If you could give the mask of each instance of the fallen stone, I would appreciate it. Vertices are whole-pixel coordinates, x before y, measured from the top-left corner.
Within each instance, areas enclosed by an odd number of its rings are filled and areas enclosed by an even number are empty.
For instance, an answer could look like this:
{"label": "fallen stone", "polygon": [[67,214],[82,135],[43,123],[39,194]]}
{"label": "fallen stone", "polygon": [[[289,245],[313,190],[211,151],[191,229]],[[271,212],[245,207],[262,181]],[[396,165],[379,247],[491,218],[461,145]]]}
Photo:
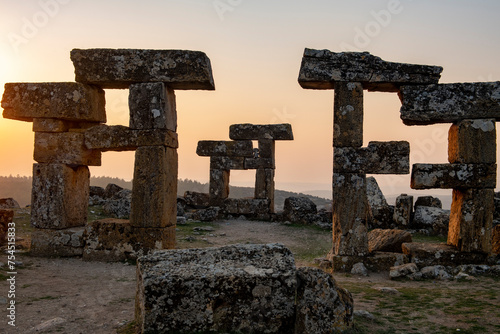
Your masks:
{"label": "fallen stone", "polygon": [[432,189],[436,188],[445,189],[454,189],[458,188],[462,189],[473,188],[495,188],[496,184],[496,164],[414,164],[412,170],[410,187],[413,189]]}
{"label": "fallen stone", "polygon": [[396,200],[393,219],[398,227],[405,229],[409,227],[412,221],[413,213],[413,196],[405,194],[402,194],[396,198]]}
{"label": "fallen stone", "polygon": [[108,183],[104,191],[103,197],[109,199],[115,198],[116,195],[124,189],[124,188],[112,183]]}
{"label": "fallen stone", "polygon": [[362,262],[361,262],[354,264],[351,270],[351,274],[361,276],[368,276],[368,270]]}
{"label": "fallen stone", "polygon": [[284,219],[288,220],[293,223],[311,224],[311,222],[306,218],[311,214],[315,215],[317,212],[317,206],[313,201],[306,197],[290,197],[285,199],[283,213]]}
{"label": "fallen stone", "polygon": [[396,92],[401,85],[428,84],[437,83],[440,77],[443,67],[388,62],[381,59],[366,52],[345,52],[337,53],[326,50],[315,50],[306,48],[303,56],[298,80],[300,85],[304,88],[309,89],[334,89],[336,81],[353,82],[362,82],[363,88],[373,91],[392,92]]}
{"label": "fallen stone", "polygon": [[400,293],[397,289],[389,287],[378,287],[380,288],[375,288],[376,290],[386,294],[397,295],[401,294]]}
{"label": "fallen stone", "polygon": [[150,146],[164,146],[172,148],[178,148],[178,138],[177,133],[169,130],[159,129],[136,130],[123,126],[118,125],[114,126],[110,126],[102,124],[91,128],[85,131],[85,147],[89,149],[103,151],[136,151],[139,147]]}
{"label": "fallen stone", "polygon": [[193,208],[205,208],[209,206],[210,205],[210,201],[209,194],[207,193],[202,193],[189,191],[185,191],[184,198],[186,202],[186,205]]}
{"label": "fallen stone", "polygon": [[67,322],[67,320],[63,318],[59,317],[57,317],[43,322],[32,329],[33,332],[42,332],[55,329],[55,327],[59,326]]}
{"label": "fallen stone", "polygon": [[449,131],[448,142],[448,159],[450,163],[496,163],[496,124],[494,119],[475,119],[473,120],[464,120],[456,124],[452,124]]}
{"label": "fallen stone", "polygon": [[84,232],[84,227],[80,227],[78,228],[74,228],[58,230],[40,229],[34,230],[31,235],[31,244],[30,253],[32,256],[43,257],[69,257],[82,256],[85,243]]}
{"label": "fallen stone", "polygon": [[406,242],[411,242],[412,238],[410,233],[406,231],[394,229],[374,229],[368,233],[368,245],[370,253],[377,251],[388,252],[402,253],[402,244]]}
{"label": "fallen stone", "polygon": [[375,316],[371,313],[365,310],[356,310],[353,312],[354,318],[364,318],[370,320],[375,320]]}
{"label": "fallen stone", "polygon": [[394,206],[389,206],[375,178],[373,177],[366,177],[367,187],[368,215],[370,227],[379,228],[390,228],[394,227]]}
{"label": "fallen stone", "polygon": [[8,225],[13,222],[14,212],[13,210],[7,209],[0,209],[0,245],[2,245],[6,244],[8,240],[7,236],[9,227],[13,227]]}
{"label": "fallen stone", "polygon": [[414,263],[408,263],[403,265],[392,267],[390,269],[389,275],[391,279],[395,279],[402,278],[414,273],[418,272],[418,268],[416,264]]}
{"label": "fallen stone", "polygon": [[162,129],[176,132],[177,128],[177,121],[176,102],[174,90],[161,82],[136,83],[129,86],[129,100],[130,120],[129,125],[131,129],[147,130],[148,129]]}
{"label": "fallen stone", "polygon": [[0,209],[19,209],[20,207],[19,203],[14,199],[12,198],[4,198],[0,199]]}
{"label": "fallen stone", "polygon": [[72,49],[71,54],[71,59],[75,67],[76,81],[95,85],[105,88],[127,89],[132,84],[140,82],[162,82],[172,89],[198,89],[211,90],[215,89],[210,62],[209,58],[202,52],[181,50],[147,50],[125,49]]}
{"label": "fallen stone", "polygon": [[452,277],[447,271],[445,267],[441,265],[437,265],[435,266],[427,266],[421,269],[422,278],[433,279],[448,280],[452,278]]}
{"label": "fallen stone", "polygon": [[209,207],[209,208],[197,210],[193,216],[194,219],[206,222],[216,221],[219,217],[220,208],[218,207]]}
{"label": "fallen stone", "polygon": [[184,216],[185,213],[184,204],[179,201],[179,199],[178,197],[177,204],[177,217],[181,217]]}
{"label": "fallen stone", "polygon": [[205,141],[199,141],[198,144],[196,153],[200,156],[216,156],[239,157],[253,157],[253,146],[252,141],[247,140],[241,141],[211,141],[207,140]]}
{"label": "fallen stone", "polygon": [[290,124],[268,124],[264,125],[244,124],[235,124],[230,126],[230,130],[229,135],[230,139],[235,140],[257,140],[261,139],[284,140],[293,140],[293,135],[292,128]]}
{"label": "fallen stone", "polygon": [[334,119],[333,142],[333,147],[347,147],[358,148],[363,145],[363,119],[364,115],[363,110],[363,88],[361,83],[357,82],[335,82],[334,103]]}
{"label": "fallen stone", "polygon": [[225,213],[236,215],[246,215],[258,218],[260,216],[268,215],[270,212],[270,200],[266,199],[238,199],[228,198],[223,201],[223,206],[222,208]]}
{"label": "fallen stone", "polygon": [[4,118],[32,122],[34,118],[51,118],[72,121],[77,121],[106,122],[104,90],[96,87],[77,83],[63,82],[61,83],[9,83],[5,84],[5,88],[1,103]]}
{"label": "fallen stone", "polygon": [[411,261],[421,267],[438,265],[449,266],[454,266],[459,263],[482,264],[486,262],[487,254],[467,252],[461,252],[452,246],[440,243],[425,243],[413,242],[411,243],[405,243],[402,245],[403,253],[407,255]]}
{"label": "fallen stone", "polygon": [[295,300],[297,288],[297,276],[292,253],[282,245],[276,244],[267,245],[235,245],[216,248],[173,250],[166,252],[160,252],[138,259],[137,270],[136,321],[139,330],[145,333],[172,332],[182,333],[195,332],[243,332],[294,333],[295,319]]}
{"label": "fallen stone", "polygon": [[355,263],[362,262],[370,272],[387,272],[392,267],[404,264],[409,262],[408,256],[403,254],[397,253],[379,252],[375,252],[367,255],[359,256],[345,256],[328,254],[328,259],[330,262],[330,266],[334,272],[345,272],[350,273]]}
{"label": "fallen stone", "polygon": [[500,120],[500,82],[495,82],[460,83],[446,84],[439,84],[415,86],[404,86],[400,88],[400,98],[402,102],[402,106],[400,110],[403,123],[407,125],[425,125],[439,123],[452,123],[461,121],[465,119],[491,119]]}
{"label": "fallen stone", "polygon": [[409,143],[405,141],[393,141],[391,142],[370,142],[366,148],[340,147],[334,147],[334,162],[333,169],[335,173],[353,173],[376,174],[409,174]]}
{"label": "fallen stone", "polygon": [[467,265],[461,265],[457,267],[458,271],[472,275],[487,275],[493,273],[492,267],[482,264],[484,265],[477,265],[469,264]]}
{"label": "fallen stone", "polygon": [[128,189],[124,189],[119,192],[111,199],[107,200],[103,206],[103,209],[106,214],[111,217],[121,219],[127,219],[130,217],[132,192]]}
{"label": "fallen stone", "polygon": [[429,207],[442,208],[442,203],[440,199],[436,197],[430,196],[419,196],[415,202],[414,207],[422,206]]}
{"label": "fallen stone", "polygon": [[95,196],[99,197],[104,198],[105,193],[105,189],[101,187],[97,186],[90,186],[89,189],[89,197],[93,197]]}
{"label": "fallen stone", "polygon": [[445,236],[448,234],[448,230],[450,217],[450,210],[444,210],[440,208],[436,207],[422,206],[416,206],[413,219],[411,226],[412,229],[426,229],[434,235],[441,235]]}

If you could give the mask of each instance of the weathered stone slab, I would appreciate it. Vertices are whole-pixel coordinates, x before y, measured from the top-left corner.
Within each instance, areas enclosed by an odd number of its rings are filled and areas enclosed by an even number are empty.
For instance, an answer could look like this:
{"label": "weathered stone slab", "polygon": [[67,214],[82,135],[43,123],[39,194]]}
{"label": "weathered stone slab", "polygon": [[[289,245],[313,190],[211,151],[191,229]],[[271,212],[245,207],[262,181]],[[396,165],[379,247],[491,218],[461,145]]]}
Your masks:
{"label": "weathered stone slab", "polygon": [[30,253],[32,256],[43,257],[69,257],[82,256],[85,242],[84,233],[84,227],[77,227],[79,228],[74,228],[59,230],[38,229],[32,232],[31,237],[31,242]]}
{"label": "weathered stone slab", "polygon": [[70,165],[101,166],[101,152],[98,150],[88,149],[84,143],[84,133],[80,132],[70,132],[54,133],[36,132],[35,135],[34,156],[34,160],[40,163],[60,163]]}
{"label": "weathered stone slab", "polygon": [[134,260],[141,256],[145,255],[154,250],[169,249],[175,248],[175,226],[160,228],[147,228],[135,227],[130,224],[128,220],[112,219],[104,219],[91,222],[87,225],[85,232],[86,243],[83,252],[83,259],[89,261],[103,261],[112,262],[128,260]]}
{"label": "weathered stone slab", "polygon": [[317,268],[303,267],[297,269],[297,276],[298,280],[296,314],[295,329],[294,333],[333,333],[345,331],[353,326],[353,311],[354,307],[353,300],[351,293],[344,289],[338,286],[333,276]]}
{"label": "weathered stone slab", "polygon": [[370,142],[366,148],[342,147],[334,147],[334,159],[333,170],[337,173],[351,173],[374,174],[409,174],[409,143],[405,141],[392,141],[390,142]]}
{"label": "weathered stone slab", "polygon": [[491,253],[491,235],[494,207],[494,189],[478,189],[458,190],[454,189],[448,233],[448,244],[456,247],[459,251],[468,252],[476,252]]}
{"label": "weathered stone slab", "polygon": [[154,83],[142,83],[130,85],[129,92],[130,128],[135,129],[164,129],[173,131],[177,131],[177,118],[175,94],[173,89],[160,82]]}
{"label": "weathered stone slab", "polygon": [[438,235],[447,236],[448,234],[449,223],[450,215],[450,210],[444,210],[440,208],[427,206],[415,206],[415,210],[414,215],[411,226],[412,229],[427,229],[431,235]]}
{"label": "weathered stone slab", "polygon": [[126,89],[131,84],[142,82],[163,82],[173,89],[200,89],[215,90],[210,61],[204,52],[180,50],[148,50],[126,49],[72,49],[71,54],[71,59],[75,67],[76,81],[84,83],[94,84],[104,88],[111,88]]}
{"label": "weathered stone slab", "polygon": [[89,187],[90,173],[87,166],[81,166],[73,168],[67,166],[63,164],[44,164],[40,163],[33,165],[33,181],[31,206],[32,210],[31,215],[31,223],[33,227],[47,229],[62,229],[85,225],[87,221],[87,213],[89,193]]}
{"label": "weathered stone slab", "polygon": [[236,215],[236,214],[243,215],[251,215],[256,217],[261,215],[270,214],[270,199],[254,199],[248,198],[242,199],[226,198],[223,202],[222,208],[226,213]]}
{"label": "weathered stone slab", "polygon": [[245,169],[275,169],[275,163],[274,159],[270,158],[245,158]]}
{"label": "weathered stone slab", "polygon": [[176,149],[160,146],[138,147],[135,156],[135,160],[130,221],[131,225],[135,227],[161,228],[169,226],[175,226],[176,222],[177,198],[177,182],[178,158]]}
{"label": "weathered stone slab", "polygon": [[294,223],[308,224],[310,220],[308,216],[316,215],[318,211],[315,203],[310,199],[306,197],[287,197],[284,202],[283,215],[284,219]]}
{"label": "weathered stone slab", "polygon": [[416,207],[420,206],[433,207],[442,209],[442,203],[440,199],[436,197],[430,196],[419,196],[415,202],[414,206]]}
{"label": "weathered stone slab", "polygon": [[145,333],[162,333],[226,332],[293,333],[295,318],[296,271],[292,253],[282,245],[276,244],[267,245],[235,245],[215,248],[175,250],[164,252],[159,252],[139,259],[137,266],[136,322],[139,330]]}
{"label": "weathered stone slab", "polygon": [[468,188],[495,188],[496,184],[496,164],[414,164],[412,169],[411,184],[411,189],[429,189],[438,188],[445,189]]}
{"label": "weathered stone slab", "polygon": [[13,226],[8,226],[13,222],[14,212],[15,211],[8,209],[0,209],[0,246],[1,246],[7,243],[7,235],[9,227],[15,227]]}
{"label": "weathered stone slab", "polygon": [[58,119],[46,118],[33,118],[33,132],[47,132],[52,133],[67,132],[71,129],[86,129],[99,124],[98,122],[68,121]]}
{"label": "weathered stone slab", "polygon": [[448,84],[441,84],[421,86],[403,86],[400,90],[400,98],[402,102],[402,106],[400,110],[403,123],[407,125],[425,125],[439,123],[452,123],[461,121],[465,119],[491,119],[500,120],[500,82],[495,82],[460,83]]}
{"label": "weathered stone slab", "polygon": [[335,83],[340,81],[349,82],[361,82],[364,88],[373,91],[392,92],[396,92],[401,85],[428,84],[437,83],[440,77],[443,67],[435,66],[419,65],[389,62],[383,60],[366,52],[345,52],[337,53],[326,50],[315,50],[306,48],[303,56],[298,80],[300,85],[304,88],[309,89],[334,89]]}
{"label": "weathered stone slab", "polygon": [[474,120],[465,120],[451,126],[449,131],[448,148],[448,159],[450,163],[496,163],[496,124],[494,119],[478,119]]}
{"label": "weathered stone slab", "polygon": [[198,142],[197,151],[198,156],[216,156],[239,157],[253,157],[253,145],[252,141],[248,140],[238,141],[217,141],[206,140]]}
{"label": "weathered stone slab", "polygon": [[210,169],[231,170],[245,170],[245,158],[243,157],[233,157],[215,156],[211,156],[210,159]]}
{"label": "weathered stone slab", "polygon": [[151,129],[137,130],[118,125],[114,126],[110,126],[102,124],[91,128],[85,131],[85,146],[89,149],[103,151],[132,151],[136,150],[140,147],[151,146],[164,146],[172,148],[178,148],[178,135],[174,131],[163,129]]}
{"label": "weathered stone slab", "polygon": [[411,243],[405,243],[402,245],[403,253],[409,257],[411,262],[416,264],[420,268],[436,265],[455,266],[460,263],[475,264],[484,264],[488,255],[483,253],[461,252],[454,247],[449,245],[438,243],[425,243],[413,242]]}
{"label": "weathered stone slab", "polygon": [[368,240],[369,252],[372,253],[376,251],[389,252],[402,253],[402,244],[406,242],[411,242],[412,238],[410,233],[406,231],[395,229],[374,229],[368,233]]}
{"label": "weathered stone slab", "polygon": [[363,144],[363,88],[361,83],[357,82],[338,82],[335,84],[334,107],[334,118],[333,141],[333,147],[361,147]]}
{"label": "weathered stone slab", "polygon": [[1,104],[4,118],[13,119],[23,121],[33,121],[34,118],[52,118],[73,121],[83,121],[106,122],[104,90],[96,87],[77,83],[63,82],[61,83],[9,83],[5,84],[5,88]]}
{"label": "weathered stone slab", "polygon": [[396,198],[396,200],[393,218],[397,226],[403,229],[409,228],[412,220],[413,210],[413,196],[405,194],[402,194]]}
{"label": "weathered stone slab", "polygon": [[368,254],[368,248],[367,229],[366,225],[368,208],[366,192],[366,177],[364,174],[344,173],[333,173],[333,180],[332,184],[333,192],[332,208],[333,212],[333,255],[346,255],[363,256]]}
{"label": "weathered stone slab", "polygon": [[256,140],[261,139],[284,140],[293,140],[293,134],[291,124],[268,124],[264,125],[244,124],[235,124],[230,126],[230,130],[229,135],[230,139],[235,140]]}
{"label": "weathered stone slab", "polygon": [[202,193],[189,191],[185,191],[184,198],[186,202],[186,205],[195,208],[204,208],[209,206],[210,204],[210,197],[208,193]]}
{"label": "weathered stone slab", "polygon": [[209,189],[210,201],[211,205],[220,205],[220,200],[228,197],[229,193],[229,182],[230,172],[229,170],[225,170],[211,169],[210,172]]}

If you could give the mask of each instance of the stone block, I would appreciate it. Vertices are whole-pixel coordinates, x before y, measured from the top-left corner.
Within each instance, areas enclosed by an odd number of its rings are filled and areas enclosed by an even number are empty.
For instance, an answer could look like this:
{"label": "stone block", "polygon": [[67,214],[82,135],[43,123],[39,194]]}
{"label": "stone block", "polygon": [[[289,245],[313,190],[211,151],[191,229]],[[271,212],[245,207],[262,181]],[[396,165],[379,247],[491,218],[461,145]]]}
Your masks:
{"label": "stone block", "polygon": [[284,204],[283,213],[284,219],[294,223],[308,224],[308,216],[317,214],[318,210],[316,204],[310,199],[306,197],[289,197],[285,199]]}
{"label": "stone block", "polygon": [[186,205],[195,208],[204,208],[209,206],[210,204],[210,197],[208,193],[202,193],[189,191],[185,191],[184,198],[186,202]]}
{"label": "stone block", "polygon": [[387,252],[402,253],[402,244],[406,242],[412,242],[412,237],[410,233],[406,231],[395,229],[374,229],[368,233],[368,240],[369,252],[372,253],[376,251]]}
{"label": "stone block", "polygon": [[275,163],[274,159],[270,158],[245,158],[245,169],[275,169]]}
{"label": "stone block", "polygon": [[363,256],[368,254],[367,223],[367,217],[368,207],[366,191],[366,176],[362,174],[342,173],[333,173],[333,180],[332,184],[333,192],[332,208],[333,220],[333,253],[336,255],[348,255]]}
{"label": "stone block", "polygon": [[274,181],[275,171],[274,169],[257,169],[256,172],[255,190],[254,194],[254,198],[259,199],[270,199],[271,203],[272,212],[274,212],[274,199],[275,185]]}
{"label": "stone block", "polygon": [[160,146],[138,147],[135,156],[135,162],[132,194],[131,215],[131,225],[135,227],[161,228],[169,226],[175,226],[176,222],[177,196],[177,182],[178,158],[176,149]]}
{"label": "stone block", "polygon": [[413,196],[405,194],[402,194],[396,198],[396,200],[393,218],[397,226],[403,229],[409,229],[412,221],[413,213]]}
{"label": "stone block", "polygon": [[364,88],[373,91],[392,92],[396,92],[401,85],[425,84],[437,83],[440,77],[442,71],[442,67],[388,62],[367,52],[345,52],[337,53],[326,50],[315,50],[306,48],[303,56],[298,80],[300,85],[304,88],[309,89],[334,89],[334,85],[339,81],[350,82],[361,82]]}
{"label": "stone block", "polygon": [[433,207],[442,209],[442,203],[440,199],[436,197],[430,196],[419,196],[415,202],[414,206],[416,207],[418,206]]}
{"label": "stone block", "polygon": [[492,230],[492,254],[500,254],[500,224],[495,226],[494,226]]}
{"label": "stone block", "polygon": [[230,139],[235,140],[257,140],[261,139],[278,140],[293,140],[293,135],[292,128],[290,124],[278,124],[258,125],[248,124],[235,124],[230,126],[230,130],[229,135]]}
{"label": "stone block", "polygon": [[440,208],[427,206],[415,206],[414,216],[411,225],[411,229],[425,229],[432,235],[438,235],[447,236],[448,234],[449,223],[450,215],[450,210],[444,210]]}
{"label": "stone block", "polygon": [[361,83],[357,82],[336,82],[335,87],[334,103],[333,144],[334,147],[361,147],[363,143],[363,88]]}
{"label": "stone block", "polygon": [[3,110],[3,117],[5,118],[23,121],[33,121],[34,118],[51,118],[63,120],[74,121],[106,122],[105,103],[104,91],[96,87],[77,83],[64,82],[60,83],[6,83],[1,105]]}
{"label": "stone block", "polygon": [[402,245],[403,253],[409,257],[411,262],[416,264],[420,268],[436,265],[451,266],[455,266],[462,263],[471,264],[486,264],[487,254],[482,253],[464,252],[460,252],[454,246],[438,243],[425,243],[413,242],[411,243],[405,243]]}
{"label": "stone block", "polygon": [[373,177],[366,177],[367,185],[367,194],[368,208],[369,222],[370,226],[374,227],[383,228],[391,228],[394,224],[393,218],[394,212],[394,206],[389,206],[375,178]]}
{"label": "stone block", "polygon": [[223,201],[223,205],[222,206],[225,213],[236,215],[236,214],[243,215],[250,215],[254,217],[265,215],[270,213],[270,199],[238,199],[228,198]]}
{"label": "stone block", "polygon": [[196,153],[200,156],[216,156],[239,157],[247,157],[251,158],[254,154],[252,141],[248,140],[240,141],[211,141],[208,140],[204,141],[199,141],[198,144]]}
{"label": "stone block", "polygon": [[496,164],[414,164],[412,169],[411,180],[411,189],[431,189],[435,188],[448,189],[454,189],[459,188],[463,189],[474,188],[495,188],[496,184]]}
{"label": "stone block", "polygon": [[293,333],[295,318],[296,271],[292,253],[282,245],[276,244],[267,245],[234,245],[215,248],[175,250],[157,253],[138,259],[137,269],[136,320],[140,332],[147,333],[237,332],[242,333]]}
{"label": "stone block", "polygon": [[148,50],[126,49],[72,49],[71,54],[71,59],[75,67],[76,81],[95,85],[105,88],[127,89],[130,84],[141,82],[162,82],[173,89],[198,89],[211,90],[215,89],[210,61],[205,53],[197,51],[175,50]]}
{"label": "stone block", "polygon": [[366,148],[342,147],[334,147],[334,163],[333,168],[334,172],[341,173],[383,174],[409,174],[409,143],[405,141],[392,141],[390,142],[370,142]]}
{"label": "stone block", "polygon": [[450,163],[496,163],[496,124],[494,119],[478,119],[474,120],[465,120],[451,126],[449,131],[448,148],[448,159]]}
{"label": "stone block", "polygon": [[375,252],[364,256],[345,256],[328,254],[328,256],[332,266],[333,272],[345,272],[350,273],[355,263],[363,263],[368,270],[372,272],[385,272],[389,271],[390,267],[401,265],[409,262],[408,256],[400,253],[379,252]]}
{"label": "stone block", "polygon": [[338,333],[346,331],[353,326],[353,315],[354,305],[351,293],[337,285],[335,280],[332,275],[317,268],[303,267],[297,269],[298,286],[297,291],[296,319],[294,334],[313,333]]}
{"label": "stone block", "polygon": [[273,159],[273,163],[274,163],[275,155],[275,140],[273,139],[259,139],[258,142],[258,157],[261,158],[268,158]]}
{"label": "stone block", "polygon": [[85,232],[86,243],[83,252],[83,259],[89,261],[103,261],[112,262],[128,260],[134,260],[141,256],[145,255],[154,250],[169,249],[175,248],[175,226],[160,228],[145,228],[132,226],[128,220],[112,219],[111,218],[90,222],[87,226]]}
{"label": "stone block", "polygon": [[476,252],[491,253],[491,235],[494,207],[494,189],[474,189],[460,190],[454,189],[450,217],[448,235],[448,244],[456,247],[459,251],[468,252]]}
{"label": "stone block", "polygon": [[43,257],[69,257],[82,256],[85,242],[84,233],[84,227],[79,227],[77,228],[73,228],[60,230],[38,229],[32,232],[31,237],[31,242],[30,253],[32,256]]}
{"label": "stone block", "polygon": [[210,159],[210,169],[229,170],[245,170],[245,158],[243,157],[233,157],[215,156],[211,156]]}
{"label": "stone block", "polygon": [[8,226],[13,222],[14,212],[15,211],[8,209],[0,209],[0,246],[1,246],[7,243],[8,239],[7,238],[8,228],[14,226]]}
{"label": "stone block", "polygon": [[229,170],[225,170],[211,169],[210,171],[209,192],[211,205],[219,205],[221,199],[227,198],[229,194],[229,180],[230,172]]}
{"label": "stone block", "polygon": [[63,164],[40,164],[33,164],[33,179],[31,209],[31,223],[33,227],[47,229],[63,229],[85,225],[87,221],[87,213],[89,193],[89,187],[90,173],[87,166],[81,166],[72,168]]}
{"label": "stone block", "polygon": [[71,129],[86,129],[99,124],[98,122],[69,121],[62,120],[58,119],[46,118],[33,118],[33,132],[47,132],[52,133],[67,132]]}
{"label": "stone block", "polygon": [[129,90],[130,128],[143,130],[148,129],[161,129],[170,130],[174,132],[177,130],[177,118],[175,94],[173,89],[167,86],[162,82],[150,83],[145,83],[131,84]]}
{"label": "stone block", "polygon": [[149,146],[164,146],[172,148],[178,148],[178,134],[172,131],[163,129],[155,129],[137,130],[118,125],[114,126],[102,125],[97,125],[85,131],[85,145],[88,149],[92,149],[102,151],[133,151],[140,147]]}
{"label": "stone block", "polygon": [[401,118],[406,125],[425,125],[439,123],[453,123],[468,119],[491,119],[500,120],[500,81],[495,82],[459,83],[409,86],[403,86],[400,90],[400,98],[402,102],[402,106],[400,110]]}
{"label": "stone block", "polygon": [[99,150],[89,149],[85,146],[85,133],[77,132],[48,133],[42,132],[36,132],[35,135],[34,156],[34,160],[40,163],[55,163],[71,165],[101,166],[101,153]]}

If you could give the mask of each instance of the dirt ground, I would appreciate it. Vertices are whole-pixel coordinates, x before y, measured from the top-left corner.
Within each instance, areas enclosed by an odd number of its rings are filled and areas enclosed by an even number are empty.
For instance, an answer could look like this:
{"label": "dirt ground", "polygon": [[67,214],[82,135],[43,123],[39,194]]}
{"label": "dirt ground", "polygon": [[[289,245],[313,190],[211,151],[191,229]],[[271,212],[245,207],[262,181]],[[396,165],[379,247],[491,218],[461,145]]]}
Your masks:
{"label": "dirt ground", "polygon": [[[135,280],[135,266],[127,263],[113,263],[85,262],[78,258],[66,259],[47,259],[18,254],[16,260],[20,262],[16,277],[16,328],[7,325],[6,313],[8,284],[5,277],[6,273],[5,266],[0,272],[4,277],[0,282],[0,333],[117,333],[131,333],[130,327],[134,318]],[[297,265],[312,265],[312,258],[329,249],[330,232],[311,228],[305,229],[264,222],[233,220],[198,226],[208,227],[207,231],[193,231],[193,225],[179,226],[178,243],[180,248],[215,246],[238,243],[261,243],[280,242],[290,248],[296,255]],[[380,287],[392,287],[398,289],[417,289],[423,287],[421,282],[396,282],[388,280],[388,273],[372,274],[368,277],[360,277],[343,274],[334,274],[340,284],[354,290],[355,308],[373,312],[377,311],[379,295],[372,296],[370,293]],[[430,282],[432,286],[443,285],[453,286],[454,282]],[[493,294],[495,305],[500,305],[498,294]],[[382,328],[383,333],[384,322],[378,322],[373,326]],[[2,254],[0,261],[6,263],[6,256]],[[447,319],[436,319],[437,324]],[[498,312],[489,316],[500,317]],[[498,289],[498,281],[494,285]],[[369,287],[366,291],[362,287]],[[468,289],[463,286],[459,289]]]}

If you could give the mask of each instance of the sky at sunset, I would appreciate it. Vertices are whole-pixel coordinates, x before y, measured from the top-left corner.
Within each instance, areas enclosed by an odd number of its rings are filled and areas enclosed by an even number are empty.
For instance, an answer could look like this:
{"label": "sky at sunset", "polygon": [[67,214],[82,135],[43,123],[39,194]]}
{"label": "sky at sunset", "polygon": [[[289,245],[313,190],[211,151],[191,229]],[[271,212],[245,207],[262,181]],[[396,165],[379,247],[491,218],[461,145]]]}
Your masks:
{"label": "sky at sunset", "polygon": [[[74,81],[74,69],[69,55],[72,48],[186,49],[204,51],[211,60],[216,91],[176,91],[179,141],[179,177],[207,182],[209,174],[209,158],[196,156],[196,145],[199,140],[229,140],[229,125],[237,123],[292,123],[295,141],[276,142],[277,167],[276,188],[297,191],[331,189],[332,165],[333,90],[305,90],[299,86],[297,79],[304,48],[327,49],[334,51],[367,51],[388,61],[444,66],[440,83],[500,80],[500,2],[496,0],[449,0],[445,1],[377,0],[340,1],[324,0],[298,1],[239,0],[29,0],[0,0],[0,96],[5,82],[43,82]],[[369,141],[407,140],[411,143],[411,162],[447,163],[447,136],[449,125],[405,127],[399,117],[400,101],[396,93],[365,93],[364,135],[365,147]],[[33,150],[32,124],[0,118],[0,175],[31,175]],[[94,176],[114,176],[130,180],[133,174],[134,152],[103,153],[102,167],[90,167]],[[108,124],[128,125],[128,92],[124,90],[106,90]],[[386,194],[409,192],[409,175],[401,176],[376,176]],[[252,185],[255,171],[232,171],[231,185]]]}

